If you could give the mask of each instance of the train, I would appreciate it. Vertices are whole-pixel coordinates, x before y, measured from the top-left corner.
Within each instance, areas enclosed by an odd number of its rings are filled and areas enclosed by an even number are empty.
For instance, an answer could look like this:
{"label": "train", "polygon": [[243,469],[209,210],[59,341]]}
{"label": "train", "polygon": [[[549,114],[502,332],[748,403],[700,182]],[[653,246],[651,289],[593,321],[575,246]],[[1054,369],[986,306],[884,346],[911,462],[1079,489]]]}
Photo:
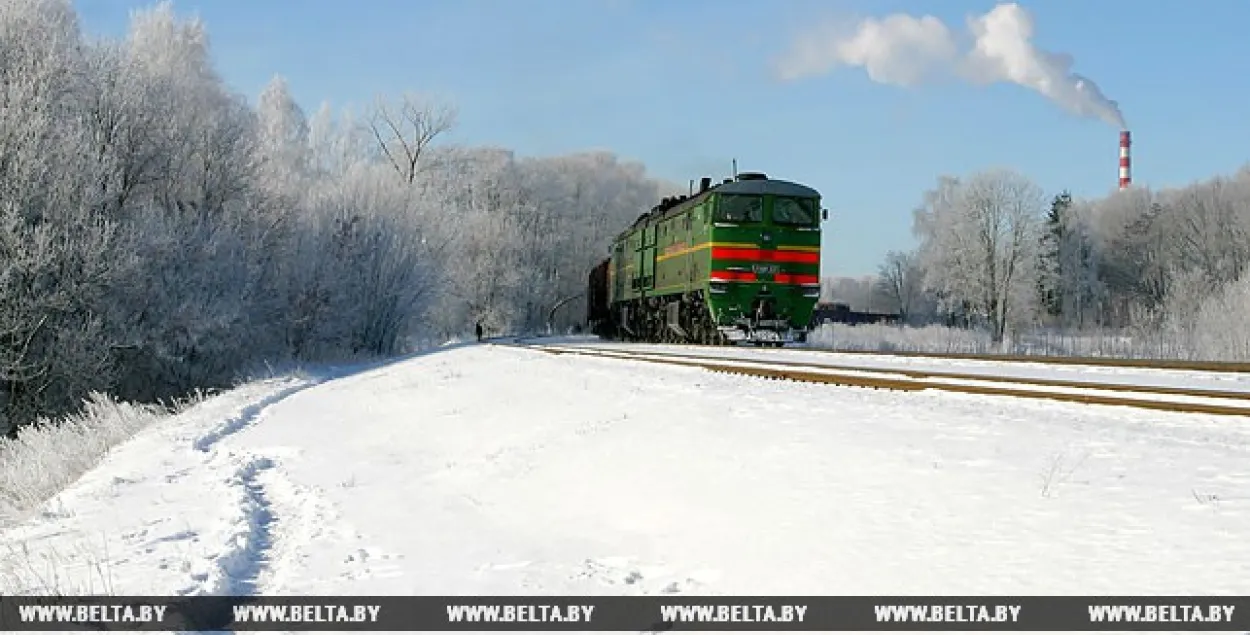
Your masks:
{"label": "train", "polygon": [[714,185],[707,176],[687,195],[665,198],[612,239],[607,256],[588,273],[586,325],[591,332],[604,339],[656,343],[721,345],[750,344],[778,347],[805,339],[820,292],[821,222],[829,217],[819,192],[806,184],[774,179],[761,172],[743,172]]}

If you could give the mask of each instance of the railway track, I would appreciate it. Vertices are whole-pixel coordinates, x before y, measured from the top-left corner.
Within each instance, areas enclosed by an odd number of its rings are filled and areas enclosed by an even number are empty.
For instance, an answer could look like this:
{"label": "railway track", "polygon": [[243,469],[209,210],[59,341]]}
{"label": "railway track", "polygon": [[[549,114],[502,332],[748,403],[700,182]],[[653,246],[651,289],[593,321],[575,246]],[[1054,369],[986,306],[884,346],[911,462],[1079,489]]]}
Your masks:
{"label": "railway track", "polygon": [[[1250,363],[1244,362],[1167,359],[1095,357],[1077,357],[1050,355],[1027,355],[988,353],[948,353],[901,351],[871,351],[817,348],[805,346],[768,349],[774,351],[794,351],[859,356],[866,358],[921,359],[932,359],[1000,363],[1021,363],[1047,365],[1110,368],[1124,368],[1225,373],[1250,373]],[[721,351],[733,349],[725,346],[697,344],[680,344],[687,347]],[[741,347],[746,350],[760,350],[749,347]]]}
{"label": "railway track", "polygon": [[714,372],[752,376],[771,379],[878,389],[908,391],[937,390],[959,393],[1050,400],[1100,405],[1121,406],[1162,411],[1233,416],[1250,416],[1250,388],[1246,391],[1072,380],[1040,377],[1010,377],[981,374],[910,369],[886,369],[849,364],[755,360],[708,355],[645,351],[628,351],[579,345],[558,345],[519,341],[513,345],[557,355],[575,355],[699,368]]}
{"label": "railway track", "polygon": [[898,352],[841,350],[811,348],[785,350],[799,350],[871,357],[942,359],[951,360],[1024,363],[1052,365],[1172,370],[1232,373],[1250,373],[1250,363],[1238,362],[1159,359],[1067,357],[1063,356],[966,353]]}

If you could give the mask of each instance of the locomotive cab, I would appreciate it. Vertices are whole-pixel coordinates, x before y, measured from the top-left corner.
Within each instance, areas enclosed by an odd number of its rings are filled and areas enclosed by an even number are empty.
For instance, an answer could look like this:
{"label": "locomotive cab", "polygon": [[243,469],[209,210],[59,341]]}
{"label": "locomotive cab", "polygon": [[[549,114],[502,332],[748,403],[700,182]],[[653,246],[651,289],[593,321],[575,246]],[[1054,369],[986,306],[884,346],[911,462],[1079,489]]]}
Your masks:
{"label": "locomotive cab", "polygon": [[819,193],[799,184],[761,178],[749,178],[734,183],[735,187],[726,187],[715,203],[715,221],[711,233],[713,267],[709,282],[710,304],[720,332],[729,340],[762,343],[780,343],[803,339],[815,303],[819,296],[820,222],[822,215]]}

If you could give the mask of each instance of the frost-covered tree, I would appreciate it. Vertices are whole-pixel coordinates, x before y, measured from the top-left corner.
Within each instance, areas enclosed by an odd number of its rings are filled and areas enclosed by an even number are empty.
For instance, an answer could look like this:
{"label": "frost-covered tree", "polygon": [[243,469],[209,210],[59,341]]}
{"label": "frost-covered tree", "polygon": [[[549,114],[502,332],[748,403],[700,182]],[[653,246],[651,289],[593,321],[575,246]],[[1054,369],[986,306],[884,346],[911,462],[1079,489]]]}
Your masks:
{"label": "frost-covered tree", "polygon": [[1180,269],[1197,271],[1212,284],[1221,285],[1238,280],[1250,262],[1250,179],[1217,177],[1207,182],[1172,193],[1164,204],[1174,210],[1174,237]]}
{"label": "frost-covered tree", "polygon": [[1063,278],[1065,263],[1060,255],[1067,238],[1067,229],[1072,206],[1072,196],[1065,191],[1054,198],[1050,206],[1043,229],[1039,257],[1039,292],[1043,310],[1050,316],[1062,316],[1064,290],[1060,282]]}
{"label": "frost-covered tree", "polygon": [[919,254],[925,270],[925,286],[940,294],[948,305],[968,306],[987,323],[993,341],[1000,342],[1009,323],[1028,320],[1035,305],[1037,251],[1045,205],[1043,191],[1023,175],[1004,169],[975,174],[965,180],[943,177],[936,189],[927,193],[925,205],[916,212],[915,230],[921,241]]}
{"label": "frost-covered tree", "polygon": [[310,157],[311,149],[309,125],[305,114],[291,94],[287,81],[282,76],[275,76],[261,93],[257,106],[259,133],[258,151],[267,179],[273,182],[286,183],[298,187],[304,184],[304,179],[310,176]]}
{"label": "frost-covered tree", "polygon": [[454,107],[405,97],[394,106],[382,101],[363,118],[323,106],[308,120],[284,80],[276,76],[251,105],[227,87],[215,71],[204,24],[177,16],[169,2],[135,13],[125,38],[86,42],[70,0],[13,0],[0,7],[0,298],[0,428],[75,409],[93,389],[128,399],[154,400],[230,383],[239,373],[264,362],[386,355],[404,350],[411,340],[465,333],[475,320],[489,320],[497,330],[537,329],[565,301],[557,326],[575,323],[582,311],[566,303],[582,292],[587,269],[604,254],[610,235],[659,198],[661,184],[606,152],[553,158],[519,158],[506,150],[444,147],[441,136],[454,121]]}
{"label": "frost-covered tree", "polygon": [[[1250,259],[1250,166],[1233,174],[1162,191],[1137,186],[1096,199],[1076,199],[1065,192],[1055,196],[1038,232],[1035,271],[1019,274],[1030,281],[1048,329],[1084,331],[1097,327],[1141,343],[1135,355],[1189,356],[1212,350],[1206,332],[1215,322],[1212,306],[1226,306],[1244,280]],[[1011,245],[1012,241],[987,241],[986,223],[969,221],[995,217],[968,212],[996,207],[969,204],[969,182],[946,177],[926,197],[925,207],[917,213],[915,230],[924,239],[920,256],[928,291],[939,298],[947,315],[969,313],[992,330],[993,294],[987,294],[991,271],[1003,272],[1002,260],[967,256],[987,252],[988,244]],[[1024,326],[1030,313],[1017,314],[1010,299],[1002,316]],[[956,326],[964,321],[947,319]]]}
{"label": "frost-covered tree", "polygon": [[93,212],[98,195],[90,154],[81,151],[90,137],[83,123],[88,106],[83,78],[88,68],[80,42],[76,17],[70,3],[57,0],[17,0],[0,5],[0,299],[0,400],[8,410],[3,419],[21,422],[46,405],[64,403],[81,397],[110,365],[100,317],[90,310],[125,268],[126,262],[112,259],[116,227]]}
{"label": "frost-covered tree", "polygon": [[1093,231],[1088,217],[1089,207],[1079,205],[1066,190],[1053,198],[1044,224],[1038,270],[1038,285],[1041,305],[1051,324],[1080,329],[1097,322],[1099,305],[1104,295],[1104,289],[1098,277],[1098,264]]}
{"label": "frost-covered tree", "polygon": [[1102,255],[1099,276],[1108,287],[1110,293],[1107,320],[1110,324],[1122,325],[1145,322],[1162,307],[1167,298],[1173,268],[1175,244],[1169,230],[1169,219],[1164,207],[1150,191],[1140,191],[1113,196],[1099,204],[1097,213],[1103,217],[1099,251]]}

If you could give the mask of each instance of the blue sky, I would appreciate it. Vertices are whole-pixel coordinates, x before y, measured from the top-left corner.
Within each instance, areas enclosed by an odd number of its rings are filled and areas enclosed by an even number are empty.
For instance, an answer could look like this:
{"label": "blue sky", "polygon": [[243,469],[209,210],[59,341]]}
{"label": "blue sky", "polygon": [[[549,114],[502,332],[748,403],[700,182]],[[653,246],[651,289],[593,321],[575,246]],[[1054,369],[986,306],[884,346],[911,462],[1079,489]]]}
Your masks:
{"label": "blue sky", "polygon": [[[1118,130],[1097,120],[1074,117],[1026,88],[1012,85],[981,87],[953,84],[906,89],[873,83],[861,69],[843,68],[826,75],[787,83],[775,79],[772,65],[802,29],[827,19],[927,12],[958,28],[968,14],[988,12],[994,2],[861,0],[223,0],[175,0],[178,14],[200,16],[207,24],[219,70],[235,89],[254,98],[274,74],[284,75],[307,112],[328,100],[336,107],[366,102],[378,93],[431,92],[454,99],[461,111],[454,141],[505,146],[530,156],[603,148],[646,164],[652,173],[680,183],[705,175],[725,177],[735,156],[740,167],[811,185],[823,193],[832,215],[824,230],[824,275],[872,274],[887,250],[912,247],[911,213],[940,174],[963,174],[995,166],[1019,169],[1052,193],[1067,188],[1079,196],[1100,196],[1116,188]],[[1250,2],[1215,0],[1206,3],[1048,0],[1022,3],[1035,18],[1037,46],[1073,55],[1074,70],[1096,81],[1110,98],[1118,100],[1134,136],[1133,182],[1161,188],[1234,171],[1250,158],[1250,127],[1245,124],[1248,88]],[[99,35],[122,35],[131,10],[151,3],[122,0],[76,0],[87,32]]]}

